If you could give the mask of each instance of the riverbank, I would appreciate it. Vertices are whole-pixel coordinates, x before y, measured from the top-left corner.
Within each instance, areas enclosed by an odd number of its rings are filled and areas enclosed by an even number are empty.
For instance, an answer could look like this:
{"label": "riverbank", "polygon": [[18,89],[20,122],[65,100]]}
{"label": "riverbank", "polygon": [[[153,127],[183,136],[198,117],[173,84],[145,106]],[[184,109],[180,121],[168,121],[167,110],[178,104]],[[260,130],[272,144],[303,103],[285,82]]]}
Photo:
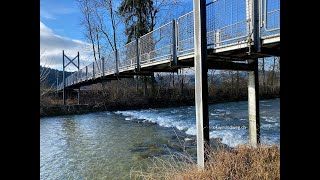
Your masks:
{"label": "riverbank", "polygon": [[243,145],[242,146],[238,146],[230,150],[222,148],[218,150],[210,150],[209,157],[206,166],[203,170],[199,170],[195,161],[186,156],[179,157],[175,156],[167,160],[165,159],[155,159],[153,165],[149,167],[147,171],[143,171],[139,170],[135,171],[131,171],[131,176],[135,179],[143,178],[141,179],[253,179],[251,180],[260,179],[280,179],[280,149],[277,145],[269,146],[262,145],[257,148],[253,148],[249,146]]}
{"label": "riverbank", "polygon": [[[105,111],[116,111],[144,109],[154,108],[175,107],[186,106],[190,106],[194,105],[194,98],[189,98],[183,97],[174,99],[170,99],[156,98],[149,97],[149,98],[138,99],[135,101],[127,102],[129,101],[111,101],[105,104],[101,103],[97,104],[64,105],[60,105],[44,106],[40,107],[40,117],[59,116],[63,115],[82,114],[94,112]],[[213,104],[220,103],[242,101],[247,100],[247,95],[239,98],[225,98],[221,97],[213,98],[208,98],[209,104]],[[265,95],[260,97],[260,100],[267,99],[279,98],[281,95]]]}

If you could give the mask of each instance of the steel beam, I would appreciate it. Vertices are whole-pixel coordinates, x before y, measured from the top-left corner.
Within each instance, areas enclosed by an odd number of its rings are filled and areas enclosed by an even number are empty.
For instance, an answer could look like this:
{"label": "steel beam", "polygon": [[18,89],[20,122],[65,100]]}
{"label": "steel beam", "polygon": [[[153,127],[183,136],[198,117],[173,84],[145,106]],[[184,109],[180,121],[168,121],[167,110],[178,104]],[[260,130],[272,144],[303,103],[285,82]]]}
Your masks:
{"label": "steel beam", "polygon": [[177,65],[177,41],[176,42],[177,34],[176,21],[174,18],[172,21],[173,26],[172,33],[172,59],[173,57],[171,65]]}
{"label": "steel beam", "polygon": [[208,90],[207,73],[208,69],[207,64],[207,49],[206,16],[206,0],[193,0],[194,24],[194,47],[195,85],[195,98],[196,118],[197,140],[197,163],[199,168],[204,168],[204,164],[206,160],[206,148],[209,144],[209,128],[208,105]]}
{"label": "steel beam", "polygon": [[95,77],[94,65],[94,61],[92,65],[94,66],[92,66],[93,68],[93,80]]}
{"label": "steel beam", "polygon": [[255,52],[261,52],[261,41],[260,24],[260,13],[259,13],[261,6],[260,7],[261,0],[253,0],[253,18],[252,16],[253,22],[253,32],[254,48]]}
{"label": "steel beam", "polygon": [[[79,50],[77,55],[78,59],[78,72],[79,72],[80,68],[80,60],[79,56],[80,58],[79,54]],[[80,88],[79,86],[78,93],[78,106],[80,103]],[[76,80],[79,80],[79,73],[78,74],[77,72],[78,79]]]}
{"label": "steel beam", "polygon": [[139,55],[140,57],[139,48],[139,38],[136,38],[136,50],[137,64],[136,71],[139,72],[140,70],[140,60]]}
{"label": "steel beam", "polygon": [[[227,62],[225,61],[207,61],[207,65],[208,69],[226,70],[244,71],[253,71],[253,65],[244,63]],[[178,66],[190,67],[194,67],[194,63],[192,62],[180,62],[179,61]]]}
{"label": "steel beam", "polygon": [[66,86],[65,73],[65,63],[64,56],[65,58],[64,51],[63,49],[63,105],[67,104],[66,103],[66,89],[65,91]]}
{"label": "steel beam", "polygon": [[100,58],[102,59],[102,75],[104,78],[105,74],[105,58],[104,57]]}
{"label": "steel beam", "polygon": [[116,64],[116,73],[118,76],[119,72],[119,62],[118,51],[116,48],[115,53],[116,62],[115,60]]}

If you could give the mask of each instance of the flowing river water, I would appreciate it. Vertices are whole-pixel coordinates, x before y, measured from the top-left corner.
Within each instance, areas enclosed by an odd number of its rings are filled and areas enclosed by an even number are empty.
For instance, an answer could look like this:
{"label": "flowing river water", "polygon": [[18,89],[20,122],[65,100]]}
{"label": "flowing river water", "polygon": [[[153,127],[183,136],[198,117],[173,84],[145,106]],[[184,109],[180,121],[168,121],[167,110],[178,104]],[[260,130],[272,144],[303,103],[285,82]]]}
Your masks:
{"label": "flowing river water", "polygon": [[[181,147],[188,146],[195,151],[194,143],[189,143],[195,139],[196,127],[195,110],[194,106],[183,106],[185,107],[164,108],[107,112],[100,112],[78,115],[74,115],[40,118],[40,179],[117,179],[130,179],[130,169],[145,169],[152,164],[151,158],[155,157],[159,157],[176,152],[183,152]],[[248,121],[248,101],[241,101],[239,102],[232,102],[209,105],[210,133],[210,138],[217,140],[228,146],[233,147],[239,144],[246,144],[249,142]],[[261,141],[265,144],[279,144],[280,140],[280,98],[260,101],[261,135]]]}

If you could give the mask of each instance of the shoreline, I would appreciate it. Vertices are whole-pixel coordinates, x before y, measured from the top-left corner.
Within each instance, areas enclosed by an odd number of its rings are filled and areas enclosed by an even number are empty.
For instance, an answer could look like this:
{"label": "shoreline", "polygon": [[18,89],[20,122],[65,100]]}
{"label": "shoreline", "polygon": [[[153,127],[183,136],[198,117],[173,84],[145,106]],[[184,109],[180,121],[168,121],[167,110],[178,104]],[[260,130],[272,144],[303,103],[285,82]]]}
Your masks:
{"label": "shoreline", "polygon": [[[154,98],[150,98],[145,102],[139,102],[135,104],[134,103],[120,102],[114,102],[106,105],[102,104],[91,105],[87,104],[73,105],[64,105],[48,106],[40,107],[40,117],[51,117],[67,115],[83,114],[95,112],[108,111],[113,111],[136,110],[140,109],[159,108],[175,107],[186,106],[190,106],[194,105],[194,99],[183,98],[175,100],[166,100]],[[209,105],[221,103],[243,101],[247,100],[247,97],[240,97],[242,98],[226,99],[209,99]],[[280,98],[280,95],[269,95],[267,96],[261,96],[259,100]]]}

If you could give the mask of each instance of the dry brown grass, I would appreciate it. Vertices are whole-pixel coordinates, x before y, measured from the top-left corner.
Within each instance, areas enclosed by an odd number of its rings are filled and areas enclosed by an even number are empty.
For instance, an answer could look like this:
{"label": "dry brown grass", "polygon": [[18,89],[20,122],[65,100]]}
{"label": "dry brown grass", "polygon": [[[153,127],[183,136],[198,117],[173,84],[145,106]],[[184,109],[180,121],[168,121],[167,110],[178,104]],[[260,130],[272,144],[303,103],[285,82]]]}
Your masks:
{"label": "dry brown grass", "polygon": [[247,179],[254,180],[280,179],[280,148],[277,146],[270,146],[262,145],[257,148],[241,145],[231,150],[223,149],[219,149],[215,151],[211,150],[209,154],[209,159],[205,169],[202,170],[196,167],[196,162],[192,160],[189,156],[173,155],[169,158],[165,159],[161,158],[157,158],[153,159],[153,166],[148,168],[147,172],[137,171],[131,171],[131,175],[132,179],[163,179],[186,180],[192,179],[207,180],[207,179],[214,180],[232,180]]}

